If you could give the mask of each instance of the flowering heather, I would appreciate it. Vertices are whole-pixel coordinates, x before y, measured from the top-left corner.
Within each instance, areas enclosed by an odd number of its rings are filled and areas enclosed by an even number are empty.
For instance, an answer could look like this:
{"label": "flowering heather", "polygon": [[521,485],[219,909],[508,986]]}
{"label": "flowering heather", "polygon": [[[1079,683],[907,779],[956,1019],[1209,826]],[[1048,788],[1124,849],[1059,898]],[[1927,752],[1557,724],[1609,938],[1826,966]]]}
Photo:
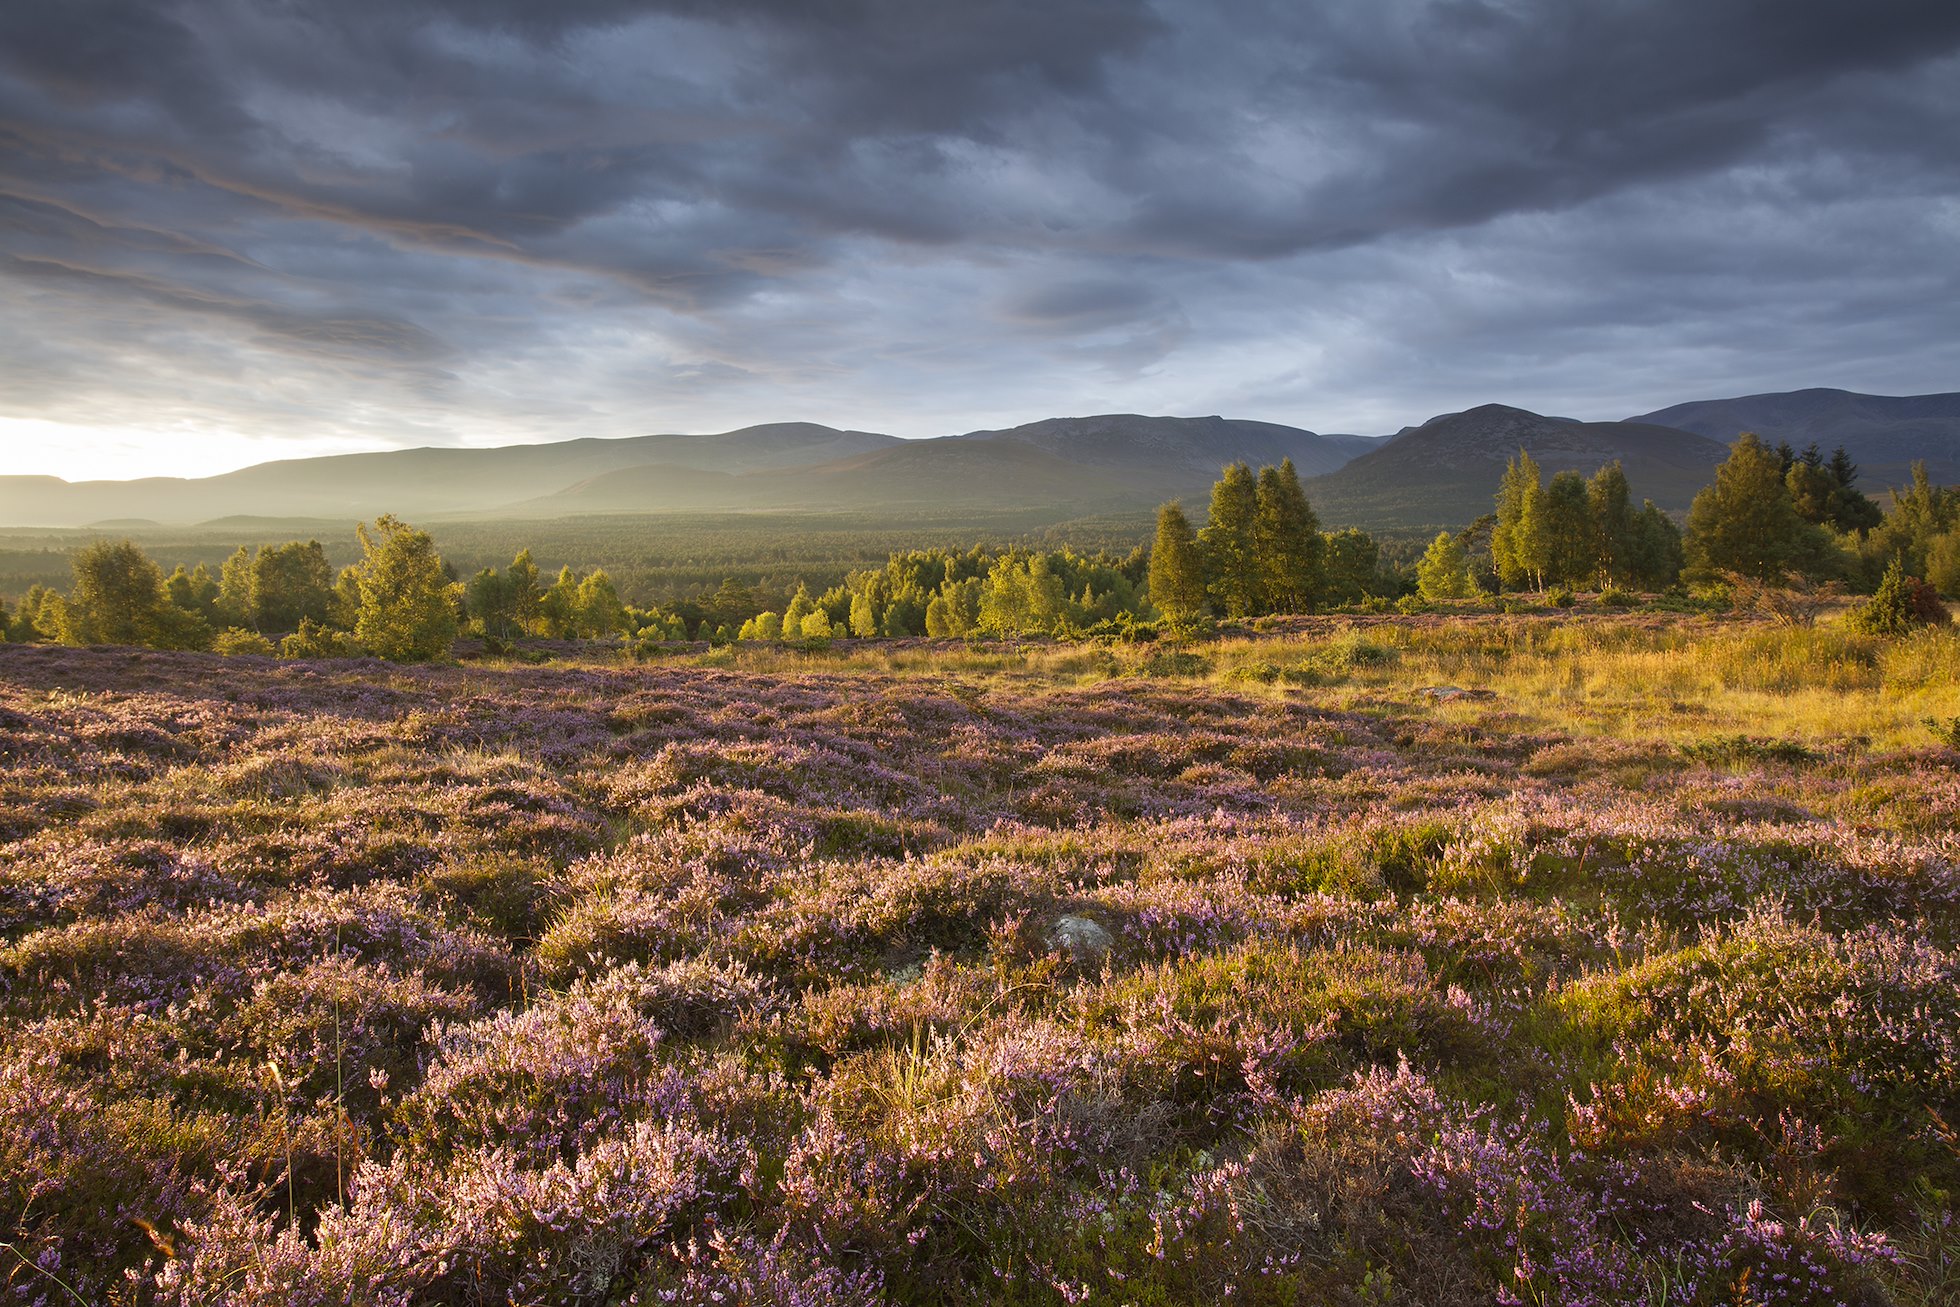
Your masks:
{"label": "flowering heather", "polygon": [[[1950,632],[1829,664],[1805,692],[1820,728],[1788,741],[1737,728],[1770,677],[1802,678],[1780,635],[1647,616],[1528,628],[1430,616],[1339,630],[1322,618],[1202,653],[905,651],[903,669],[849,654],[616,665],[416,667],[0,645],[0,1304],[1031,1304],[1931,1305],[1960,1298],[1960,756],[1898,725],[1955,713]],[[1441,667],[1478,695],[1429,695]]]}

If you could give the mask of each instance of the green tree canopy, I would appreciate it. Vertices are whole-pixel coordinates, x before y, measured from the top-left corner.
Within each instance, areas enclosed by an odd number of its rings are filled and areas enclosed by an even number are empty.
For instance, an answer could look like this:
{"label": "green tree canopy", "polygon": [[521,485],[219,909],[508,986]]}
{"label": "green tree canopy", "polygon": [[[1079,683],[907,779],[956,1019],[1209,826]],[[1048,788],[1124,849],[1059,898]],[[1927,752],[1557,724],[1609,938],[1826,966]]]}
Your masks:
{"label": "green tree canopy", "polygon": [[426,661],[448,657],[458,630],[454,590],[430,535],[386,514],[377,518],[371,531],[365,522],[357,529],[364,553],[356,580],[360,597],[354,632],[360,644],[373,654],[394,661]]}
{"label": "green tree canopy", "polygon": [[138,645],[169,649],[203,647],[209,643],[210,629],[198,615],[172,606],[167,599],[161,568],[139,547],[127,539],[115,542],[98,540],[78,550],[71,560],[74,583],[63,611],[61,637],[67,643]]}
{"label": "green tree canopy", "polygon": [[1545,580],[1558,585],[1584,585],[1598,570],[1595,530],[1587,482],[1579,473],[1567,470],[1555,474],[1543,493],[1541,514],[1543,535],[1542,572]]}
{"label": "green tree canopy", "polygon": [[1356,527],[1325,534],[1325,568],[1328,595],[1337,602],[1353,602],[1373,593],[1378,583],[1380,561],[1379,546],[1372,536]]}
{"label": "green tree canopy", "polygon": [[1148,589],[1151,601],[1166,620],[1174,624],[1189,624],[1204,618],[1208,609],[1203,563],[1192,528],[1179,503],[1163,504],[1158,513],[1155,539],[1149,562]]}
{"label": "green tree canopy", "polygon": [[1694,576],[1705,579],[1730,571],[1762,581],[1777,581],[1787,573],[1818,577],[1831,569],[1831,547],[1821,529],[1803,520],[1793,503],[1778,454],[1753,433],[1743,433],[1716,471],[1715,480],[1696,495],[1690,510],[1685,545],[1687,565]]}
{"label": "green tree canopy", "polygon": [[1268,610],[1290,613],[1308,612],[1316,605],[1324,588],[1323,543],[1318,520],[1305,494],[1290,457],[1276,467],[1262,467],[1257,480],[1254,546],[1264,604]]}
{"label": "green tree canopy", "polygon": [[1452,533],[1445,531],[1439,533],[1430,544],[1417,565],[1418,591],[1423,599],[1434,602],[1470,598],[1476,594],[1476,585],[1471,575],[1468,555],[1461,541]]}
{"label": "green tree canopy", "polygon": [[1595,567],[1604,581],[1627,582],[1633,579],[1635,556],[1638,550],[1638,513],[1632,505],[1631,489],[1621,461],[1614,460],[1600,468],[1586,485]]}
{"label": "green tree canopy", "polygon": [[1544,570],[1546,547],[1543,531],[1541,474],[1538,466],[1522,448],[1508,463],[1497,492],[1491,542],[1493,565],[1503,586],[1518,588],[1539,577]]}
{"label": "green tree canopy", "polygon": [[334,574],[319,540],[304,542],[294,541],[281,545],[261,545],[251,564],[248,585],[252,623],[259,631],[295,632],[303,619],[325,622],[331,607]]}
{"label": "green tree canopy", "polygon": [[1256,543],[1257,486],[1250,468],[1242,462],[1227,466],[1213,488],[1207,524],[1198,534],[1198,542],[1205,564],[1209,590],[1214,607],[1228,618],[1242,618],[1261,612],[1262,586]]}

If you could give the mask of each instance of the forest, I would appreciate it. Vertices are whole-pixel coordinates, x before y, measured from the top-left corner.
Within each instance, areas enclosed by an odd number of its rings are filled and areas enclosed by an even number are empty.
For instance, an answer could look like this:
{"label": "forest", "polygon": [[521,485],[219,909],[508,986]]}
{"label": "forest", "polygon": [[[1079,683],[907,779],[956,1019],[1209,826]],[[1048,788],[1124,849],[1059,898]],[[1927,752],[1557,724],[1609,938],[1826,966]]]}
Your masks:
{"label": "forest", "polygon": [[459,635],[506,653],[522,642],[611,642],[644,651],[671,644],[910,638],[1149,638],[1198,634],[1218,624],[1335,610],[1417,612],[1436,604],[1516,606],[1523,595],[1563,608],[1583,592],[1604,606],[1755,606],[1790,615],[1842,595],[1885,593],[1889,622],[1945,620],[1941,595],[1960,593],[1960,491],[1933,485],[1921,467],[1884,509],[1857,488],[1857,469],[1843,453],[1771,445],[1745,433],[1679,525],[1647,500],[1639,504],[1619,464],[1546,478],[1523,450],[1511,462],[1484,518],[1418,546],[1382,542],[1357,529],[1323,530],[1290,462],[1256,470],[1234,463],[1215,484],[1201,528],[1175,503],[1163,506],[1151,542],[1123,548],[1121,524],[1084,524],[1115,539],[1087,553],[1071,545],[897,547],[877,566],[811,568],[819,583],[773,556],[734,570],[692,561],[694,582],[653,603],[598,564],[540,570],[529,547],[464,575],[428,532],[387,517],[358,531],[359,555],[337,568],[319,540],[239,546],[220,561],[164,571],[134,540],[95,540],[73,552],[69,590],[36,582],[3,611],[7,638],[301,657],[373,655],[398,661],[446,657]]}

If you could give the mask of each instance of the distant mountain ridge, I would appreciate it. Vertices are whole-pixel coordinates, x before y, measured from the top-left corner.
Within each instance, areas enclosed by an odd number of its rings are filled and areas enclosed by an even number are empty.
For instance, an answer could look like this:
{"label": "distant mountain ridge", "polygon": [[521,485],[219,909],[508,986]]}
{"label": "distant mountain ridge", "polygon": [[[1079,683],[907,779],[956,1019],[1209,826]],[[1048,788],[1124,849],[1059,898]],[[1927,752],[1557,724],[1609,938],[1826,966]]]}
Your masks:
{"label": "distant mountain ridge", "polygon": [[1266,421],[1114,414],[1046,419],[1016,427],[917,440],[798,422],[763,424],[723,433],[588,439],[487,449],[417,449],[269,462],[211,478],[70,482],[50,477],[0,477],[0,525],[137,529],[145,522],[179,525],[235,518],[241,525],[302,519],[344,523],[390,511],[414,520],[686,512],[1033,509],[1056,514],[1142,509],[1176,496],[1199,511],[1222,465],[1294,460],[1323,523],[1381,529],[1457,527],[1488,511],[1503,465],[1522,447],[1549,473],[1569,469],[1588,474],[1614,458],[1624,463],[1635,493],[1679,512],[1710,477],[1738,430],[1798,444],[1844,445],[1865,468],[1867,489],[1898,483],[1912,458],[1925,458],[1938,480],[1960,480],[1960,394],[1893,397],[1815,390],[1688,403],[1620,422],[1582,422],[1492,403],[1440,416],[1386,438],[1325,434]]}
{"label": "distant mountain ridge", "polygon": [[1727,442],[1746,430],[1772,441],[1786,441],[1798,449],[1815,442],[1826,453],[1840,445],[1861,465],[1865,490],[1905,483],[1912,461],[1923,459],[1933,480],[1944,483],[1960,481],[1960,392],[1907,396],[1879,396],[1825,387],[1677,404],[1628,420],[1676,427]]}
{"label": "distant mountain ridge", "polygon": [[1588,475],[1615,458],[1623,463],[1635,495],[1653,500],[1664,509],[1684,509],[1726,455],[1726,446],[1696,434],[1653,424],[1628,422],[1577,422],[1496,403],[1442,416],[1405,430],[1335,471],[1308,480],[1305,489],[1324,519],[1370,528],[1457,527],[1491,510],[1495,489],[1507,463],[1523,448],[1548,476],[1568,469]]}

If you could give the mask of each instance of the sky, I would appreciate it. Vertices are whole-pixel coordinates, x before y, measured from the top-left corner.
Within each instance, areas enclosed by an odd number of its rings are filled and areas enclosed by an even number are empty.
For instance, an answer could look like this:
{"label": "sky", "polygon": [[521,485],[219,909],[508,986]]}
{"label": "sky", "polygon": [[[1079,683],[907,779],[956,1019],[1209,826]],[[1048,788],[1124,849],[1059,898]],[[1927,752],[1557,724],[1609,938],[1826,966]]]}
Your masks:
{"label": "sky", "polygon": [[69,0],[0,5],[0,471],[81,478],[210,474],[269,459],[356,450],[718,430],[787,419],[921,437],[1089,413],[1213,414],[1374,435],[1492,400],[1587,419],[1619,418],[1679,401],[1821,385],[1893,395],[1960,389],[1960,8],[1950,0],[732,0]]}

